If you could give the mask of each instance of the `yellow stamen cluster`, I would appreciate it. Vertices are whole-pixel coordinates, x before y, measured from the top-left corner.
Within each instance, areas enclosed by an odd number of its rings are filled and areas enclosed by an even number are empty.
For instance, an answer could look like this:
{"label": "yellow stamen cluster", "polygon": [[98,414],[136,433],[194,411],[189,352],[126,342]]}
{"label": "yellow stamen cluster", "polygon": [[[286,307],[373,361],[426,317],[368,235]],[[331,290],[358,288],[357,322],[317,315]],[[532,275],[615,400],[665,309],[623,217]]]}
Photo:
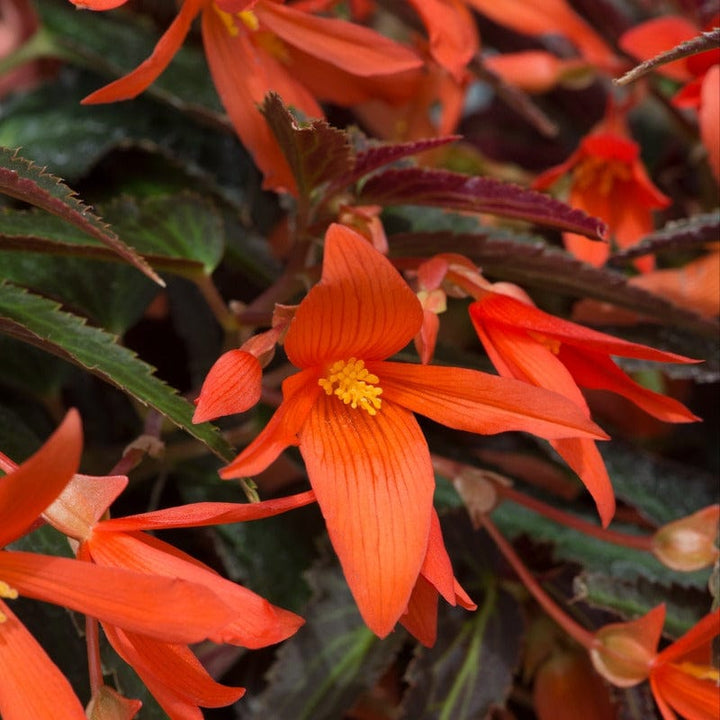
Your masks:
{"label": "yellow stamen cluster", "polygon": [[256,15],[251,11],[242,11],[234,15],[222,10],[215,4],[213,4],[213,9],[222,21],[228,32],[233,37],[237,36],[239,31],[235,22],[235,18],[239,19],[247,29],[253,32],[258,30],[259,26],[259,21]]}
{"label": "yellow stamen cluster", "polygon": [[701,680],[710,680],[720,685],[720,671],[712,666],[706,665],[700,665],[686,661],[674,666],[692,676]]}
{"label": "yellow stamen cluster", "polygon": [[[17,590],[13,588],[3,581],[0,581],[0,597],[8,599],[17,599],[18,595]],[[6,622],[7,617],[4,613],[0,612],[0,623]]]}
{"label": "yellow stamen cluster", "polygon": [[318,380],[318,384],[323,388],[328,395],[335,395],[352,408],[360,408],[365,410],[373,417],[381,407],[382,402],[379,397],[382,393],[382,388],[375,386],[379,381],[378,377],[368,371],[365,367],[364,362],[353,357],[346,361],[337,361],[330,368],[326,377]]}
{"label": "yellow stamen cluster", "polygon": [[629,180],[631,176],[631,166],[626,162],[598,157],[590,156],[581,161],[575,169],[573,177],[577,188],[582,189],[591,188],[604,196],[609,195],[615,182]]}

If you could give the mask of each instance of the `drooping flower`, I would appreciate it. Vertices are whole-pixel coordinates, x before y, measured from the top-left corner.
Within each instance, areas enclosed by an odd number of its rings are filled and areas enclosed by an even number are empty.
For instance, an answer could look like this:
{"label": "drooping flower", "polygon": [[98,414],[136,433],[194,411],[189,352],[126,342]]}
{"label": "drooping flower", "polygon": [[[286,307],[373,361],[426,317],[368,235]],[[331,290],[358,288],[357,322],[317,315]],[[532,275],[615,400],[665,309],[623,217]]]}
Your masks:
{"label": "drooping flower", "polygon": [[[0,596],[8,600],[19,595],[54,603],[136,632],[166,638],[172,642],[194,642],[202,640],[228,622],[232,616],[230,608],[210,590],[185,580],[157,577],[106,567],[93,567],[77,560],[3,549],[0,553]],[[14,615],[5,601],[0,600],[1,674],[0,713],[5,720],[25,720],[30,717],[81,720],[85,714],[71,687],[40,646]],[[37,453],[19,466],[0,453],[0,467],[8,473],[0,482],[0,546],[5,546],[25,533],[72,478],[78,467],[82,444],[80,420],[76,411],[70,411],[61,425]]]}
{"label": "drooping flower", "polygon": [[[564,162],[540,174],[533,183],[534,189],[547,189],[562,177],[568,175],[570,181],[569,204],[605,221],[617,246],[624,248],[634,245],[653,229],[652,210],[668,207],[670,200],[650,180],[640,158],[640,147],[631,139],[618,119],[614,117],[604,121],[583,138],[577,150]],[[603,265],[610,253],[610,245],[590,240],[574,233],[565,232],[563,238],[566,248],[579,259],[597,266]],[[646,272],[654,268],[654,258],[647,256],[634,261],[640,271]]]}
{"label": "drooping flower", "polygon": [[387,635],[407,608],[427,553],[431,522],[434,478],[427,444],[412,413],[418,412],[455,429],[486,434],[519,429],[552,438],[572,436],[598,437],[598,431],[573,404],[552,393],[466,369],[413,365],[385,360],[411,341],[424,321],[420,302],[390,263],[353,230],[335,224],[327,232],[321,282],[312,289],[298,307],[286,335],[285,348],[289,361],[300,370],[283,382],[283,402],[262,432],[221,474],[225,479],[253,475],[265,469],[288,446],[298,444],[332,541],[361,612],[369,627],[380,636]]}
{"label": "drooping flower", "polygon": [[[159,77],[183,43],[195,17],[201,14],[203,42],[213,80],[234,128],[264,174],[266,188],[295,192],[295,181],[280,148],[258,108],[269,91],[277,92],[286,104],[311,117],[324,116],[317,100],[327,100],[342,105],[352,105],[376,96],[395,103],[409,98],[422,63],[413,52],[368,28],[338,19],[316,16],[296,7],[271,0],[184,0],[178,15],[156,46],[152,55],[135,70],[85,98],[84,103],[108,102],[133,98],[143,91]],[[126,0],[76,0],[77,6],[93,9],[107,9],[121,4]]]}
{"label": "drooping flower", "polygon": [[720,608],[708,614],[683,636],[658,653],[657,648],[661,636],[665,615],[665,605],[659,605],[644,616],[634,621],[607,625],[595,634],[596,642],[590,653],[593,663],[600,674],[618,687],[630,687],[648,679],[652,693],[664,720],[677,720],[678,715],[687,720],[716,720],[720,706],[719,672],[711,663],[712,642],[720,633]]}
{"label": "drooping flower", "polygon": [[[77,557],[99,567],[127,569],[145,575],[182,579],[208,589],[223,599],[231,614],[226,623],[207,633],[207,640],[255,649],[280,642],[296,632],[303,622],[299,616],[274,606],[253,592],[222,577],[204,564],[166,543],[143,532],[142,522],[135,522],[130,531],[100,518],[128,481],[125,476],[99,477],[76,475],[60,496],[44,513],[44,517],[57,529],[80,542]],[[118,654],[136,671],[158,702],[172,718],[199,717],[199,707],[222,707],[234,702],[244,694],[244,688],[222,686],[211,677],[186,645],[132,631],[110,623],[104,623],[103,628],[109,641]]]}
{"label": "drooping flower", "polygon": [[[663,362],[695,362],[685,357],[618,339],[555,317],[529,304],[502,292],[486,292],[468,309],[474,326],[494,366],[503,377],[512,377],[540,387],[551,388],[574,402],[590,417],[590,413],[579,387],[609,390],[624,396],[653,416],[668,422],[690,422],[698,419],[677,401],[644,388],[630,378],[611,360],[611,355]],[[596,503],[602,523],[607,526],[614,513],[615,504],[613,489],[602,459],[594,442],[585,438],[551,439],[552,445],[584,482]],[[505,289],[499,283],[497,289]]]}

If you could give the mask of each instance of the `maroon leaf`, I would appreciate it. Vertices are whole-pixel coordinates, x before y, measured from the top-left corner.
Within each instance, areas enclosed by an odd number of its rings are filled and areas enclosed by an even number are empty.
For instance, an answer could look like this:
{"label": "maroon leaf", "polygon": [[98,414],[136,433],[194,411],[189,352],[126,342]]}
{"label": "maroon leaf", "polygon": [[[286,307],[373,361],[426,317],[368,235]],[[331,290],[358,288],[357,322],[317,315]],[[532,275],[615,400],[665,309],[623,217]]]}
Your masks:
{"label": "maroon leaf", "polygon": [[353,152],[346,132],[332,127],[324,120],[314,120],[308,123],[299,123],[293,116],[276,93],[268,93],[261,109],[287,160],[297,183],[300,195],[307,198],[314,189],[323,183],[348,173],[353,168]]}
{"label": "maroon leaf", "polygon": [[0,147],[0,192],[45,210],[72,224],[108,247],[127,262],[134,266],[161,286],[166,285],[150,266],[134,249],[122,242],[114,232],[104,222],[79,200],[74,191],[67,186],[58,178],[47,172],[30,161],[18,155],[18,151]]}
{"label": "maroon leaf", "polygon": [[471,176],[444,170],[418,168],[414,167],[387,170],[370,177],[361,190],[361,202],[369,204],[392,205],[407,204],[436,206],[464,211],[495,214],[514,218],[584,235],[594,239],[605,239],[606,227],[603,222],[546,195],[511,184],[485,177]]}

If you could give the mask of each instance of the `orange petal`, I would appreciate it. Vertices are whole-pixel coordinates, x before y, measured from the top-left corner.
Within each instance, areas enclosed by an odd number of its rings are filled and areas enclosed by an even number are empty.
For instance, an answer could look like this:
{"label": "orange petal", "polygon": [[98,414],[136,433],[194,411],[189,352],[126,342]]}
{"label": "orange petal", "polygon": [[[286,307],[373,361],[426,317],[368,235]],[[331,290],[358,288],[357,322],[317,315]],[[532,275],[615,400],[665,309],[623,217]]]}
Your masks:
{"label": "orange petal", "polygon": [[0,693],[0,716],[5,720],[27,720],[33,718],[52,718],[56,720],[86,720],[85,712],[70,684],[40,645],[1,599],[0,612],[5,618],[0,626],[2,649],[0,653],[0,673],[3,689]]}
{"label": "orange petal", "polygon": [[287,378],[283,383],[284,400],[269,422],[254,440],[240,454],[234,461],[220,471],[220,476],[225,479],[255,475],[268,467],[288,445],[298,445],[298,434],[308,414],[322,391],[317,382],[317,373],[312,370],[306,370]]}
{"label": "orange petal", "polygon": [[710,644],[714,637],[720,635],[720,609],[716,609],[703,618],[686,633],[661,652],[656,659],[656,665],[673,662],[685,655],[706,645]]}
{"label": "orange petal", "polygon": [[79,415],[76,410],[69,410],[62,423],[38,451],[27,460],[0,480],[0,547],[8,544],[21,535],[57,497],[78,469],[82,448],[82,429]]}
{"label": "orange petal", "polygon": [[140,533],[103,532],[95,534],[87,544],[92,560],[102,566],[124,568],[145,574],[179,578],[196,583],[214,592],[233,612],[233,620],[216,632],[208,633],[208,638],[218,643],[229,643],[253,649],[275,644],[294,634],[304,621],[294,614],[273,606],[268,601],[251,591],[224,578],[200,562],[162,541]]}
{"label": "orange petal", "polygon": [[561,395],[509,378],[502,378],[471,370],[457,368],[415,365],[387,362],[367,363],[368,369],[379,377],[383,392],[382,398],[424,415],[451,428],[484,434],[491,434],[513,430],[525,431],[549,439],[568,437],[589,437],[595,439],[606,439],[606,435],[584,415],[582,409]]}
{"label": "orange petal", "polygon": [[156,45],[151,56],[130,73],[94,92],[82,100],[82,104],[106,103],[121,100],[132,99],[142,92],[158,78],[169,64],[182,45],[189,31],[194,19],[207,4],[207,0],[183,0],[180,11]]}
{"label": "orange petal", "polygon": [[262,369],[258,360],[255,356],[245,351],[236,349],[225,353],[214,363],[203,383],[193,418],[194,423],[204,422],[222,416],[244,412],[254,406],[259,400],[261,395]]}
{"label": "orange petal", "polygon": [[244,688],[224,686],[214,681],[187,646],[162,643],[137,634],[124,632],[120,628],[105,625],[104,629],[108,640],[121,658],[131,665],[166,712],[169,717],[193,720],[201,720],[202,716],[197,707],[223,707],[240,699],[245,693]]}
{"label": "orange petal", "polygon": [[182,580],[149,576],[114,568],[98,567],[82,561],[23,552],[2,551],[0,555],[0,577],[23,596],[54,603],[108,622],[172,642],[195,642],[207,638],[209,634],[230,622],[232,613],[225,603],[212,592],[204,587]]}
{"label": "orange petal", "polygon": [[374,249],[362,236],[345,226],[334,224],[327,230],[321,282],[312,288],[297,310],[286,337],[285,350],[291,362],[298,367],[310,367],[356,357],[365,361],[385,358],[397,352],[410,342],[420,329],[423,319],[422,307],[412,291],[389,261]]}
{"label": "orange petal", "polygon": [[422,644],[427,647],[431,647],[436,643],[437,633],[438,590],[421,575],[418,579],[411,595],[406,611],[400,618],[400,623]]}
{"label": "orange petal", "polygon": [[611,391],[627,398],[650,415],[666,422],[693,422],[700,419],[692,413],[681,403],[674,399],[649,390],[638,384],[626,374],[606,355],[589,350],[584,350],[563,345],[560,349],[559,356],[576,381],[581,387]]}
{"label": "orange petal", "polygon": [[309,477],[326,521],[329,535],[364,620],[377,635],[386,637],[406,609],[426,553],[431,521],[434,476],[426,442],[414,417],[402,408],[385,401],[377,415],[372,416],[360,409],[352,409],[335,397],[323,395],[311,412],[301,432],[300,449],[306,464]]}
{"label": "orange petal", "polygon": [[108,532],[196,527],[248,521],[271,517],[316,501],[315,493],[312,490],[290,496],[253,503],[228,503],[202,502],[104,521],[95,528],[96,532]]}
{"label": "orange petal", "polygon": [[676,712],[683,718],[687,718],[691,720],[717,720],[720,703],[718,686],[714,680],[697,678],[685,672],[679,667],[668,665],[664,665],[651,673],[650,680],[652,692],[660,708],[664,718],[677,718],[672,711]]}
{"label": "orange petal", "polygon": [[701,139],[708,153],[708,161],[717,181],[720,182],[720,133],[717,129],[720,125],[720,64],[716,64],[708,70],[702,82],[701,91],[701,102],[698,115]]}
{"label": "orange petal", "polygon": [[363,76],[384,76],[421,68],[422,62],[414,52],[366,27],[337,19],[318,16],[275,2],[261,2],[254,8],[262,27],[270,30],[289,44],[296,46],[304,52],[313,55],[354,75]]}

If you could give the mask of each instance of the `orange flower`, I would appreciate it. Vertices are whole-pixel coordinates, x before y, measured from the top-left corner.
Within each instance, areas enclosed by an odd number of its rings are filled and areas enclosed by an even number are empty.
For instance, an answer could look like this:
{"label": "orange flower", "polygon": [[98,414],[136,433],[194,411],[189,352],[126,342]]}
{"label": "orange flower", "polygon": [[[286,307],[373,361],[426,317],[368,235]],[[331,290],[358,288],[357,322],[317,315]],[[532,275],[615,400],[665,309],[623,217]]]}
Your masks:
{"label": "orange flower", "polygon": [[[158,43],[152,55],[131,73],[88,96],[83,103],[108,102],[133,98],[143,91],[162,73],[182,44],[195,17],[202,13],[202,34],[207,57],[214,83],[237,133],[264,174],[266,188],[296,192],[295,182],[281,150],[257,106],[271,90],[277,92],[286,104],[311,117],[321,117],[323,113],[316,98],[348,106],[376,96],[394,102],[409,98],[422,63],[414,53],[371,30],[342,20],[320,17],[273,0],[185,0],[178,15]],[[74,0],[79,7],[105,9],[122,4],[123,0],[109,5],[101,0]]]}
{"label": "orange flower", "polygon": [[[172,642],[194,642],[202,640],[231,620],[231,609],[211,591],[185,580],[149,576],[125,570],[90,566],[76,560],[24,552],[2,550],[0,554],[0,596],[8,600],[21,595],[61,605],[135,632],[168,639]],[[86,716],[69,684],[4,602],[0,600],[2,646],[0,650],[0,674],[5,691],[0,691],[0,713],[5,720],[47,717],[80,720]],[[0,544],[6,545],[22,535],[72,478],[79,464],[82,442],[80,420],[76,411],[70,411],[59,428],[35,455],[19,466],[0,454],[0,466],[9,473],[0,480]]]}
{"label": "orange flower", "polygon": [[664,720],[677,720],[678,714],[687,720],[716,720],[720,707],[719,672],[711,663],[711,651],[713,639],[720,634],[720,608],[707,615],[683,636],[658,653],[657,648],[662,631],[665,615],[665,605],[659,605],[644,616],[634,621],[607,625],[595,634],[596,641],[591,653],[591,658],[598,672],[611,682],[621,687],[629,687],[648,679],[654,697]]}
{"label": "orange flower", "polygon": [[[720,134],[718,130],[720,123],[720,50],[711,50],[659,66],[658,72],[685,83],[684,87],[673,97],[673,102],[680,107],[693,109],[697,111],[701,139],[708,153],[709,162],[716,179],[720,182]],[[640,60],[647,60],[697,36],[701,30],[682,16],[668,15],[639,24],[622,35],[619,41],[620,48]],[[708,25],[708,30],[720,23],[720,17],[716,16]]]}
{"label": "orange flower", "polygon": [[[665,362],[694,362],[687,358],[615,338],[554,317],[529,304],[499,292],[488,292],[469,307],[472,322],[493,364],[502,376],[516,378],[540,387],[551,388],[576,403],[589,417],[590,413],[578,385],[589,388],[609,390],[624,396],[655,417],[670,422],[688,422],[698,419],[676,400],[655,393],[640,386],[615,365],[610,355]],[[585,438],[551,440],[552,445],[584,482],[596,503],[603,525],[607,525],[614,514],[615,503],[613,490],[602,459],[593,441]]]}
{"label": "orange flower", "polygon": [[[431,522],[434,479],[428,448],[413,412],[418,412],[455,429],[486,433],[521,429],[546,437],[597,436],[597,430],[574,405],[554,394],[470,370],[389,362],[384,360],[407,345],[420,329],[424,315],[418,299],[390,263],[353,230],[335,224],[327,231],[322,278],[299,305],[285,337],[286,356],[300,371],[283,381],[283,402],[263,431],[220,475],[225,478],[253,475],[265,469],[286,447],[298,444],[333,543],[364,620],[380,637],[388,634],[406,609],[427,552]],[[212,395],[212,386],[202,389]]]}
{"label": "orange flower", "polygon": [[[126,476],[96,477],[76,475],[62,494],[44,513],[47,520],[60,531],[80,541],[78,558],[106,568],[122,568],[146,575],[181,579],[198,584],[219,596],[231,611],[227,622],[206,634],[208,640],[251,648],[264,647],[281,641],[293,634],[304,621],[297,615],[273,606],[260,596],[222,577],[210,568],[166,543],[141,532],[142,522],[131,523],[132,530],[98,519],[127,483]],[[221,707],[236,701],[244,694],[244,689],[223,686],[213,680],[186,645],[128,630],[107,622],[103,627],[107,638],[116,651],[138,674],[161,705],[171,717],[194,717],[201,707]]]}
{"label": "orange flower", "polygon": [[[640,159],[639,146],[629,137],[617,121],[607,120],[582,139],[578,149],[563,163],[544,172],[536,178],[533,187],[537,189],[547,189],[563,176],[570,174],[569,204],[605,221],[619,248],[632,246],[653,230],[652,210],[669,206],[670,201],[650,180]],[[596,242],[573,233],[562,233],[566,248],[579,259],[597,266],[603,265],[610,253],[610,246],[604,243]],[[637,260],[635,264],[643,273],[653,269],[655,260],[649,256]]]}

